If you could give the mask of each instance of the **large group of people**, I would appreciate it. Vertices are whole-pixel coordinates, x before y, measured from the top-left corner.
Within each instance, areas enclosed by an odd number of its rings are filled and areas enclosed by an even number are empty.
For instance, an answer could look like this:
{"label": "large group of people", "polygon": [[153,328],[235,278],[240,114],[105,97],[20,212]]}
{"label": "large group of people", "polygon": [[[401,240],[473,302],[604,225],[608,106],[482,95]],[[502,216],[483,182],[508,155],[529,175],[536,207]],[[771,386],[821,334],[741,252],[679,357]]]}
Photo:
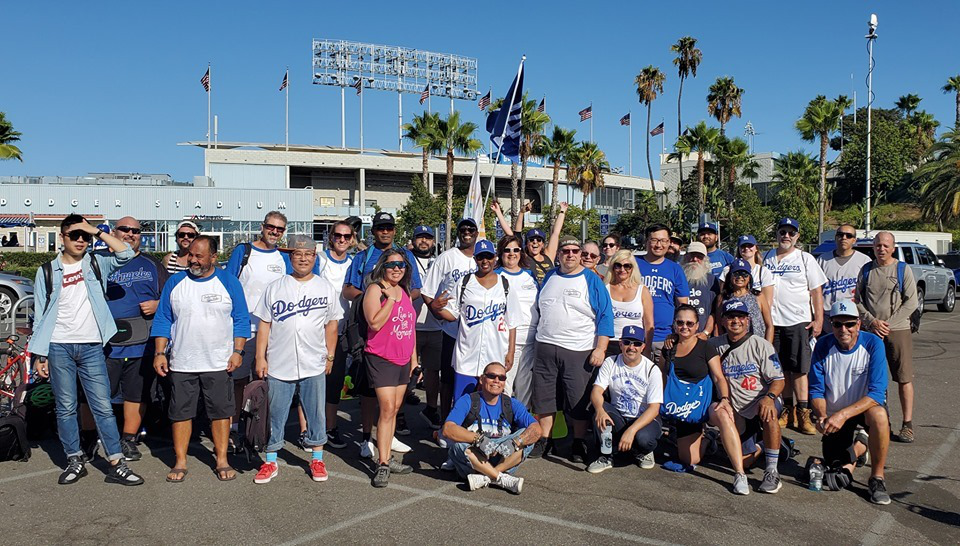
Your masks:
{"label": "large group of people", "polygon": [[[72,214],[61,224],[62,253],[37,272],[36,321],[30,346],[39,376],[50,379],[55,395],[58,432],[68,462],[58,482],[70,485],[87,474],[87,464],[101,446],[111,466],[105,480],[131,486],[144,482],[126,463],[142,458],[137,446],[145,402],[155,381],[164,383],[175,458],[165,480],[175,484],[187,479],[187,448],[198,411],[209,423],[219,481],[237,478],[227,456],[243,438],[239,417],[246,387],[265,379],[269,406],[269,437],[255,483],[266,484],[278,475],[277,453],[285,447],[287,418],[295,411],[299,424],[298,446],[312,454],[308,473],[315,482],[328,479],[323,451],[347,447],[337,410],[346,389],[360,399],[359,457],[373,459],[372,486],[385,487],[393,476],[414,471],[401,457],[412,448],[397,438],[411,432],[403,409],[420,377],[426,399],[419,415],[447,456],[442,468],[455,472],[474,490],[492,485],[519,495],[524,486],[516,468],[527,459],[557,455],[561,416],[573,440],[567,458],[590,473],[604,472],[624,459],[646,470],[656,466],[655,453],[666,453],[663,469],[689,474],[707,457],[723,452],[733,473],[732,493],[749,494],[748,469],[763,465],[757,492],[778,493],[782,438],[786,430],[823,437],[822,469],[827,490],[848,487],[856,468],[871,459],[870,500],[889,504],[882,470],[891,436],[886,400],[888,372],[898,385],[904,420],[897,440],[912,442],[913,372],[909,317],[918,304],[910,269],[896,262],[893,235],[882,231],[874,239],[875,259],[853,250],[857,229],[846,223],[837,228],[835,252],[816,258],[798,247],[799,222],[787,217],[777,223],[774,247],[762,254],[753,233],[737,236],[735,256],[719,248],[719,224],[704,221],[691,243],[661,223],[645,227],[642,252],[627,250],[618,234],[587,242],[562,235],[566,204],[562,204],[551,233],[507,224],[497,203],[494,207],[506,234],[497,242],[484,239],[474,218],[462,218],[456,226],[456,245],[437,255],[434,228],[417,225],[408,244],[398,244],[395,218],[385,211],[373,216],[370,246],[360,246],[356,224],[347,220],[332,224],[321,253],[311,236],[286,234],[286,217],[275,210],[265,216],[258,239],[235,247],[224,267],[218,266],[218,241],[187,220],[176,229],[177,250],[159,261],[140,251],[140,224],[123,217],[110,235]],[[119,430],[110,402],[123,398],[123,428]],[[106,244],[106,251],[87,252],[95,238]]]}

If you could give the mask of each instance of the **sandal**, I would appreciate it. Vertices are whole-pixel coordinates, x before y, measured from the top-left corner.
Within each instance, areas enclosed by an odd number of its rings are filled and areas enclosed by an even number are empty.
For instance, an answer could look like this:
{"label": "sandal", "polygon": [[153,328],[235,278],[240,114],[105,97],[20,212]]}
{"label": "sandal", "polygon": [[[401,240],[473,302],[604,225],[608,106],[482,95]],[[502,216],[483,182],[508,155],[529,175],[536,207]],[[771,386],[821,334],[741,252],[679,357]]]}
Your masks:
{"label": "sandal", "polygon": [[[171,468],[166,478],[166,482],[171,483],[182,483],[184,480],[188,472],[186,468]],[[172,478],[170,475],[180,474],[180,479]]]}
{"label": "sandal", "polygon": [[[215,469],[215,473],[219,481],[232,481],[237,477],[235,469],[229,466],[225,467],[219,467]],[[227,476],[229,477],[224,477],[225,473],[229,472],[233,472],[233,474]]]}

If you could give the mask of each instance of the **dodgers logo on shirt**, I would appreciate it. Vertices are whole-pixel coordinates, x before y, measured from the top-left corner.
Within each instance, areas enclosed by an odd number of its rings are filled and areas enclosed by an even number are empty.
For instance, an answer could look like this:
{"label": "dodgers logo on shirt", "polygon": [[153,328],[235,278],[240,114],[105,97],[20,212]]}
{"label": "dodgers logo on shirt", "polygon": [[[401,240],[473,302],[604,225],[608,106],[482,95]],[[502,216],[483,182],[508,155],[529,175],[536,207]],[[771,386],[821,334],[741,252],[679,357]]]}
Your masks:
{"label": "dodgers logo on shirt", "polygon": [[759,372],[759,366],[754,363],[745,363],[743,364],[723,365],[723,371],[725,376],[737,379],[742,378],[746,376],[758,374]]}
{"label": "dodgers logo on shirt", "polygon": [[[674,283],[665,277],[651,275],[643,276],[644,283],[651,292],[651,296],[655,297],[663,295],[671,295],[674,291]],[[656,272],[655,268],[653,271]]]}
{"label": "dodgers logo on shirt", "polygon": [[305,295],[298,302],[279,300],[273,303],[271,310],[274,319],[278,321],[283,321],[292,316],[299,314],[306,316],[312,311],[317,310],[325,310],[328,306],[328,297],[309,298]]}
{"label": "dodgers logo on shirt", "polygon": [[852,295],[855,291],[857,278],[841,278],[839,279],[833,279],[828,281],[827,285],[824,286],[823,291],[823,295],[826,296],[836,293],[845,293],[849,291]]}
{"label": "dodgers logo on shirt", "polygon": [[670,401],[665,404],[665,413],[668,415],[684,418],[688,416],[701,405],[700,400],[689,400],[678,406],[676,402]]}
{"label": "dodgers logo on shirt", "polygon": [[149,271],[145,271],[142,267],[136,271],[116,272],[107,279],[114,284],[130,287],[133,283],[145,281],[149,282],[153,282],[153,274]]}
{"label": "dodgers logo on shirt", "polygon": [[200,297],[202,303],[218,303],[222,301],[222,295],[218,294],[205,294]]}
{"label": "dodgers logo on shirt", "polygon": [[767,263],[767,268],[770,270],[772,274],[777,275],[781,277],[788,273],[801,273],[802,269],[800,265],[792,264],[788,264],[780,263],[774,267]]}
{"label": "dodgers logo on shirt", "polygon": [[574,289],[570,288],[571,289],[565,289],[563,292],[564,296],[566,296],[574,298],[580,298],[582,294],[579,290]]}
{"label": "dodgers logo on shirt", "polygon": [[505,313],[506,307],[506,302],[497,304],[492,302],[481,308],[477,308],[471,305],[467,305],[464,314],[467,326],[472,326],[487,321],[493,321]]}

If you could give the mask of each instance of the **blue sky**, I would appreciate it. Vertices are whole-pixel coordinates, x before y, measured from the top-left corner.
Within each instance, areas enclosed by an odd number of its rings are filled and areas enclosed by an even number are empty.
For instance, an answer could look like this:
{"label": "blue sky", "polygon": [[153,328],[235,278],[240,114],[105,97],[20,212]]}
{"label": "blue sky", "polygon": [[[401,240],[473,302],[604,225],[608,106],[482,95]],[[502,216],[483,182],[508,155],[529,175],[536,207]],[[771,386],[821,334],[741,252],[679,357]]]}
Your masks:
{"label": "blue sky", "polygon": [[[955,37],[960,4],[952,1],[922,2],[816,1],[797,2],[551,2],[549,9],[515,2],[459,3],[423,11],[416,2],[292,3],[243,2],[17,2],[3,6],[6,54],[0,65],[0,107],[21,133],[24,162],[7,161],[0,164],[0,175],[81,175],[90,172],[159,172],[184,180],[203,173],[201,150],[176,146],[177,142],[205,139],[207,102],[199,80],[210,61],[214,67],[213,112],[219,115],[221,141],[284,142],[284,95],[277,91],[286,66],[291,67],[290,143],[340,145],[339,89],[311,84],[311,43],[314,38],[344,39],[418,48],[478,58],[481,95],[492,85],[495,95],[505,93],[522,53],[527,55],[526,89],[534,96],[547,95],[548,112],[558,125],[576,128],[581,139],[589,138],[589,122],[579,123],[577,112],[593,101],[595,138],[615,166],[627,166],[627,130],[617,122],[628,110],[634,111],[633,173],[644,174],[644,112],[637,102],[632,77],[650,63],[667,73],[664,94],[653,105],[652,126],[665,119],[667,146],[676,135],[677,76],[668,47],[684,34],[697,37],[704,56],[696,78],[684,84],[683,121],[687,126],[707,117],[705,95],[716,76],[731,75],[744,90],[743,117],[729,123],[729,134],[740,135],[749,119],[757,131],[755,151],[816,150],[815,145],[801,142],[792,125],[814,95],[857,94],[858,106],[866,103],[866,22],[871,12],[879,14],[874,80],[875,106],[890,107],[898,96],[912,92],[924,98],[920,107],[935,115],[944,127],[954,124],[954,98],[939,91],[948,76],[960,73]],[[396,95],[385,92],[365,93],[365,147],[396,149]],[[358,146],[358,99],[347,93],[347,146]],[[456,102],[468,120],[483,124],[475,103]],[[405,119],[420,110],[415,94],[404,97]],[[656,178],[660,139],[650,140]],[[448,109],[446,99],[435,99],[433,109]]]}

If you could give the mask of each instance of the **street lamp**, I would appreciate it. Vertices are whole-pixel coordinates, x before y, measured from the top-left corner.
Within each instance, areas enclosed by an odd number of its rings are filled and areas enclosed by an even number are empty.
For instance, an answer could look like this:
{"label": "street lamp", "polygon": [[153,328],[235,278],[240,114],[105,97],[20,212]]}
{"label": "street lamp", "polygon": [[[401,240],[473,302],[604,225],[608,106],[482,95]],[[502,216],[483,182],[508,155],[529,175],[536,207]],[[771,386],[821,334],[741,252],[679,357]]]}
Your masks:
{"label": "street lamp", "polygon": [[868,91],[867,133],[866,140],[866,214],[865,225],[866,235],[869,236],[871,229],[871,152],[872,104],[874,97],[872,90],[872,77],[874,65],[873,56],[873,44],[877,37],[876,30],[878,23],[877,14],[871,14],[868,24],[868,34],[866,35],[869,61],[867,81]]}

